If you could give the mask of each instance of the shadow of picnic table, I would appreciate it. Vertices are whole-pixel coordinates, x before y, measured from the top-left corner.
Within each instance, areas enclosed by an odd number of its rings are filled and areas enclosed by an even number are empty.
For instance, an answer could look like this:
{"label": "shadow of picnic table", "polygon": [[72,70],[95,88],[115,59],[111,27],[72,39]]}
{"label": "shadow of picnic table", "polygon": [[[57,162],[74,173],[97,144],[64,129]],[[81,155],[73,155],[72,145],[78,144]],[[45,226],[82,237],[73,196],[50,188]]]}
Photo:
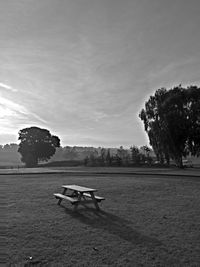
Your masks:
{"label": "shadow of picnic table", "polygon": [[132,222],[106,211],[100,210],[98,211],[93,208],[79,209],[75,212],[72,210],[68,208],[64,207],[65,208],[65,212],[74,218],[87,225],[89,225],[94,228],[97,228],[102,229],[110,233],[111,234],[119,236],[120,238],[132,243],[133,244],[139,244],[148,245],[159,246],[162,244],[158,239],[151,237],[145,235],[140,232],[135,230],[132,226]]}
{"label": "shadow of picnic table", "polygon": [[156,261],[165,263],[167,266],[171,266],[175,264],[177,266],[182,266],[179,258],[173,256],[169,250],[164,243],[157,239],[149,235],[149,236],[133,228],[133,222],[125,218],[120,217],[110,212],[101,210],[98,211],[93,208],[88,207],[84,209],[79,209],[75,212],[69,208],[63,206],[65,209],[66,214],[70,215],[70,216],[84,224],[91,226],[92,228],[101,229],[110,234],[115,235],[124,240],[130,243],[134,246],[141,250],[145,249],[146,253],[150,256],[151,254],[152,259]]}

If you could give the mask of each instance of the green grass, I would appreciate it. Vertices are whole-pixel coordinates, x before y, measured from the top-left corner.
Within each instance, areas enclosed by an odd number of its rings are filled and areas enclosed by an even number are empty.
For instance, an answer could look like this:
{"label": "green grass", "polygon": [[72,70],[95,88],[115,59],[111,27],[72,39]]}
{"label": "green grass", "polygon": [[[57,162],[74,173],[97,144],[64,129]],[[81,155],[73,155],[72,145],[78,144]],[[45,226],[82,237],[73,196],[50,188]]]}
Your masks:
{"label": "green grass", "polygon": [[[4,254],[8,266],[200,266],[200,240],[199,236],[200,228],[200,182],[199,178],[135,175],[86,175],[82,176],[62,174],[35,174],[33,175],[1,175],[5,210],[4,215],[6,223]],[[101,203],[101,212],[97,212],[91,205],[90,208],[80,207],[77,212],[73,212],[73,206],[65,200],[62,206],[57,206],[57,200],[53,197],[53,193],[61,191],[61,184],[76,184],[98,189],[98,195],[103,196],[107,199]]]}

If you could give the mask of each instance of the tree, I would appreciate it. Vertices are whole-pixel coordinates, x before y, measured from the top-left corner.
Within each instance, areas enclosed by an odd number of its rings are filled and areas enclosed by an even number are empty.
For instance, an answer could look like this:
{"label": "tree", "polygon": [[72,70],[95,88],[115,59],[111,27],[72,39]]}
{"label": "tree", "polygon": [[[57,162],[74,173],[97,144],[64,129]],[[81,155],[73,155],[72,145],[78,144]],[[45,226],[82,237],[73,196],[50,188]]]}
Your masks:
{"label": "tree", "polygon": [[113,165],[112,164],[113,158],[110,154],[110,149],[107,150],[106,161],[109,166]]}
{"label": "tree", "polygon": [[105,148],[101,148],[100,153],[100,160],[103,165],[105,163],[106,155],[106,149]]}
{"label": "tree", "polygon": [[84,159],[84,164],[86,167],[89,161],[89,157],[87,155]]}
{"label": "tree", "polygon": [[76,150],[76,149],[75,145],[74,147],[66,147],[64,153],[64,158],[70,160],[74,160],[78,158],[78,154]]}
{"label": "tree", "polygon": [[122,161],[121,157],[117,154],[115,154],[114,158],[117,164],[117,166],[121,166],[122,165]]}
{"label": "tree", "polygon": [[144,152],[147,158],[148,156],[149,158],[149,154],[151,151],[151,149],[146,145],[143,146],[142,147],[141,145],[140,150],[144,151]]}
{"label": "tree", "polygon": [[130,156],[127,149],[124,149],[123,146],[120,146],[119,150],[118,148],[117,150],[117,154],[119,157],[120,159],[121,157],[121,161],[123,165],[128,165],[130,160]]}
{"label": "tree", "polygon": [[43,129],[36,127],[29,127],[31,128],[26,128],[19,131],[19,136],[18,140],[20,140],[18,151],[21,155],[21,161],[24,162],[27,167],[32,167],[37,166],[38,162],[41,161],[47,161],[52,156],[55,154],[56,148],[60,146],[60,140],[57,136],[51,135],[49,131],[45,129]]}
{"label": "tree", "polygon": [[150,96],[149,100],[145,104],[145,109],[142,109],[139,115],[144,124],[144,128],[148,135],[151,144],[157,157],[162,162],[165,158],[168,163],[170,158],[174,159],[179,167],[183,167],[182,162],[182,157],[187,155],[190,151],[195,156],[200,156],[200,89],[196,86],[192,86],[184,88],[180,85],[169,90],[162,88],[156,91],[154,96]]}
{"label": "tree", "polygon": [[90,154],[89,159],[89,163],[90,161],[91,166],[95,166],[97,159],[96,154],[98,153],[96,151],[92,151]]}
{"label": "tree", "polygon": [[145,163],[146,162],[150,165],[151,165],[153,161],[152,157],[150,157],[151,148],[149,148],[146,144],[145,146],[141,146],[140,149],[142,151],[146,154],[144,156],[142,153],[142,157],[141,161]]}
{"label": "tree", "polygon": [[139,150],[137,146],[133,146],[130,148],[131,152],[132,160],[134,164],[139,164],[141,160],[140,155],[141,157]]}

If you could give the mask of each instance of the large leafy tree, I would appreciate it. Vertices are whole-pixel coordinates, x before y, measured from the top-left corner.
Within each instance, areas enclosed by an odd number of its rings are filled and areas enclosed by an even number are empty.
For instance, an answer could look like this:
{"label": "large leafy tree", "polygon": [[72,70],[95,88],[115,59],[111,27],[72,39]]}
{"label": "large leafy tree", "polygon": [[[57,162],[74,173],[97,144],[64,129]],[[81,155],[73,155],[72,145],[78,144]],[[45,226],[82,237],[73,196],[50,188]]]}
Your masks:
{"label": "large leafy tree", "polygon": [[25,163],[27,167],[33,167],[37,165],[39,161],[46,161],[51,158],[50,157],[54,155],[56,148],[60,146],[60,140],[57,136],[51,135],[49,131],[45,129],[43,129],[36,127],[29,127],[31,128],[26,128],[19,131],[19,138],[20,142],[19,146],[18,151],[21,155],[21,161]]}
{"label": "large leafy tree", "polygon": [[159,160],[163,161],[165,157],[168,162],[170,158],[174,159],[179,167],[182,167],[182,157],[187,155],[189,152],[195,156],[200,156],[200,89],[196,86],[192,86],[184,88],[180,85],[169,90],[162,88],[156,91],[154,96],[150,96],[149,100],[145,104],[145,108],[141,110],[139,116],[143,122],[151,144]]}

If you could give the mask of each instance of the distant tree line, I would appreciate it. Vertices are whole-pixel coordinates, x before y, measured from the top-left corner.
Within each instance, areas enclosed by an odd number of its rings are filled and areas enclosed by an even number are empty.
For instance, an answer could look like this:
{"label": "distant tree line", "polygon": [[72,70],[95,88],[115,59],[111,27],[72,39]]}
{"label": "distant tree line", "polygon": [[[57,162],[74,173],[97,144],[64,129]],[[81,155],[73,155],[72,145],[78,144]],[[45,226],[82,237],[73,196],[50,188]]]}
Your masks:
{"label": "distant tree line", "polygon": [[16,166],[21,165],[20,153],[19,155],[18,150],[18,145],[14,143],[9,144],[1,145],[0,146],[0,166]]}
{"label": "distant tree line", "polygon": [[135,166],[143,164],[146,164],[151,165],[153,161],[153,159],[152,155],[150,157],[150,151],[153,155],[153,153],[152,149],[147,146],[143,146],[139,148],[137,146],[133,146],[128,149],[123,148],[123,146],[120,146],[120,148],[114,150],[107,148],[101,148],[100,152],[99,154],[97,150],[92,152],[91,154],[84,159],[84,164],[87,166]]}
{"label": "distant tree line", "polygon": [[[19,137],[20,143],[17,150],[21,155],[21,160],[25,165],[27,167],[35,167],[40,163],[45,161],[49,161],[54,155],[54,161],[56,150],[57,152],[57,160],[64,160],[62,159],[71,160],[78,160],[82,156],[83,163],[87,166],[129,166],[133,164],[138,164],[147,162],[151,164],[151,159],[149,156],[149,152],[152,150],[146,146],[141,148],[146,154],[141,153],[139,149],[135,145],[129,149],[124,149],[122,145],[119,149],[107,148],[96,148],[88,147],[84,148],[78,147],[70,147],[68,146],[64,148],[60,148],[60,139],[56,136],[51,134],[48,130],[37,127],[28,127],[30,128],[25,128],[19,131]],[[14,146],[16,152],[16,146],[12,145],[12,146],[7,145],[7,149]]]}
{"label": "distant tree line", "polygon": [[[81,164],[87,166],[129,166],[141,164],[146,164],[150,165],[153,161],[154,155],[153,151],[148,146],[144,146],[140,147],[134,146],[128,149],[124,148],[121,146],[118,148],[89,147],[73,146],[69,146],[61,147],[56,147],[55,154],[45,160],[42,158],[38,158],[38,163],[42,164],[43,162],[47,161],[52,164],[57,162],[58,164],[62,163],[64,167],[65,162],[69,162],[69,164]],[[0,158],[1,162],[9,163],[9,166],[16,165],[20,165],[20,155],[18,152],[20,146],[16,144],[7,144],[3,146],[0,145]],[[28,168],[30,162],[23,162]],[[29,151],[34,151],[34,146],[33,148]],[[28,160],[33,157],[28,156]]]}

